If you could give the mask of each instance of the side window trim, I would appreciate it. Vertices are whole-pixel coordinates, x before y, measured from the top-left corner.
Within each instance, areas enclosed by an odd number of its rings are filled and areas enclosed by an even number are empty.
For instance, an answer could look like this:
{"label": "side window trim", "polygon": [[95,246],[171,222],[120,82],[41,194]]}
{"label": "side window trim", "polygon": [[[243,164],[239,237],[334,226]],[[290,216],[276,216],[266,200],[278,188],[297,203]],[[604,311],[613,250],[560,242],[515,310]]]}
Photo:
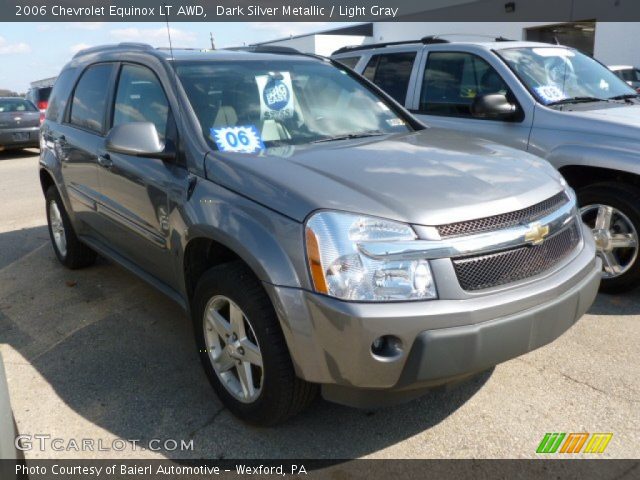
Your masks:
{"label": "side window trim", "polygon": [[[104,61],[90,64],[85,66],[76,78],[72,89],[66,104],[61,123],[69,127],[103,137],[105,137],[108,131],[107,124],[107,113],[109,109],[109,102],[111,102],[113,98],[115,75],[117,71],[118,62],[112,61]],[[71,113],[73,102],[78,85],[86,72],[91,68],[100,65],[110,65],[111,67],[110,77],[108,82],[109,90],[107,93],[106,104],[103,120],[103,128],[100,132],[82,127],[71,122]]]}
{"label": "side window trim", "polygon": [[404,100],[400,102],[404,108],[410,108],[413,98],[412,90],[415,86],[416,79],[419,75],[419,71],[418,66],[420,62],[420,57],[422,50],[422,48],[407,48],[399,49],[387,52],[372,52],[364,62],[365,57],[361,58],[360,62],[364,61],[361,75],[364,76],[366,70],[370,63],[375,60],[375,67],[372,78],[369,80],[373,83],[375,83],[375,79],[378,72],[380,61],[380,57],[384,55],[405,54],[413,53],[415,55],[413,61]]}
{"label": "side window trim", "polygon": [[128,65],[144,68],[151,72],[157,81],[167,101],[168,111],[168,119],[173,116],[173,111],[169,97],[167,94],[167,90],[154,70],[147,65],[140,63],[129,61],[124,61],[118,63],[115,80],[113,84],[112,93],[107,111],[108,111],[107,121],[108,131],[113,127],[113,123],[115,111],[115,105],[118,89],[123,68]]}
{"label": "side window trim", "polygon": [[112,128],[115,114],[115,105],[117,97],[117,93],[123,68],[128,65],[144,68],[150,71],[157,81],[164,95],[167,102],[168,111],[167,118],[167,129],[165,141],[165,146],[167,146],[167,140],[171,141],[177,153],[176,159],[174,163],[179,166],[185,166],[185,161],[181,154],[180,143],[180,134],[178,126],[178,120],[175,115],[171,100],[167,93],[167,89],[154,69],[145,64],[132,61],[121,61],[116,67],[107,109],[107,132]]}

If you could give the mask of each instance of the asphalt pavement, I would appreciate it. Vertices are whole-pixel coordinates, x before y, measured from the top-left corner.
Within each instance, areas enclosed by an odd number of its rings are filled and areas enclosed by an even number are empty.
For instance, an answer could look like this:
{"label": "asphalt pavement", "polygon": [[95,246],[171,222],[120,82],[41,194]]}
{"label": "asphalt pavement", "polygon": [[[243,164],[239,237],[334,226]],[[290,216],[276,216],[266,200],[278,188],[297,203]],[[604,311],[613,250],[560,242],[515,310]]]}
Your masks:
{"label": "asphalt pavement", "polygon": [[[619,296],[600,295],[588,314],[557,341],[451,389],[435,391],[411,403],[375,411],[364,411],[331,404],[318,399],[309,409],[282,426],[266,429],[246,426],[223,408],[201,370],[188,319],[174,303],[129,273],[105,260],[85,270],[67,271],[57,261],[49,244],[43,198],[38,179],[36,150],[0,153],[0,351],[4,358],[13,408],[19,431],[27,436],[44,435],[44,449],[35,441],[26,458],[512,458],[536,458],[536,449],[546,432],[595,432],[614,433],[605,453],[580,457],[639,458],[640,447],[640,290]],[[82,439],[93,441],[94,449],[82,448]],[[81,444],[80,452],[73,447],[72,439]],[[53,449],[51,439],[60,438]]]}

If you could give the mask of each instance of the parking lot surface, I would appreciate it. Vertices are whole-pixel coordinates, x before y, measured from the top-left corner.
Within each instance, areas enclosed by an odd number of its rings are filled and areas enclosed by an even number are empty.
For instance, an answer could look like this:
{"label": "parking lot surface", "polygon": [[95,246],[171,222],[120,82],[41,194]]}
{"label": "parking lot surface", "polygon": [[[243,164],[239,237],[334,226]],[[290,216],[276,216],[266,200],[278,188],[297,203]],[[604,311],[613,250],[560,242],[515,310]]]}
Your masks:
{"label": "parking lot surface", "polygon": [[[28,458],[534,458],[545,432],[610,432],[614,434],[604,454],[597,457],[638,458],[640,446],[640,291],[618,296],[600,295],[588,314],[556,342],[448,390],[438,390],[408,404],[375,411],[361,411],[317,400],[309,409],[282,426],[265,430],[246,426],[225,410],[211,389],[200,366],[189,320],[174,303],[124,270],[103,259],[89,269],[70,272],[57,263],[49,242],[43,200],[37,176],[37,150],[0,153],[0,351],[4,357],[13,408],[19,431],[26,435],[45,435],[62,439],[53,450],[50,443],[25,452]],[[104,450],[72,447],[83,438],[100,442]],[[182,450],[166,439],[193,445],[192,449]]]}

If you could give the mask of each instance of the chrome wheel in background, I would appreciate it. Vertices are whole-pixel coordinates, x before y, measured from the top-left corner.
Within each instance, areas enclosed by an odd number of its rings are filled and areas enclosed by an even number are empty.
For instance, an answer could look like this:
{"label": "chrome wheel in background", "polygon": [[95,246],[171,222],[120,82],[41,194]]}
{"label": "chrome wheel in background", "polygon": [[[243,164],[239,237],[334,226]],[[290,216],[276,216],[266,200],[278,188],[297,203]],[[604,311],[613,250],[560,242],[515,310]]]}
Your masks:
{"label": "chrome wheel in background", "polygon": [[619,277],[628,271],[634,264],[638,255],[638,234],[631,220],[621,211],[611,206],[599,204],[592,204],[581,207],[581,213],[584,223],[591,228],[595,241],[598,255],[603,259],[603,278],[607,279]]}
{"label": "chrome wheel in background", "polygon": [[261,350],[252,326],[241,308],[227,297],[222,295],[218,295],[211,298],[205,309],[203,323],[205,341],[208,355],[212,366],[216,374],[227,391],[235,398],[244,403],[252,403],[260,396],[264,380],[263,362]]}

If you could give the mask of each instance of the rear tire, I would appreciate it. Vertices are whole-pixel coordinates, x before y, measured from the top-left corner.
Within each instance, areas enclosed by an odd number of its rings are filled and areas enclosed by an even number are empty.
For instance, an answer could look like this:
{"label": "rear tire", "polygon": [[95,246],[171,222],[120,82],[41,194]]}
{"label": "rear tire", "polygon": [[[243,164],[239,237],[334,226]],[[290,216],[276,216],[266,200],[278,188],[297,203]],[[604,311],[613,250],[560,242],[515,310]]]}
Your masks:
{"label": "rear tire", "polygon": [[[632,185],[610,182],[605,182],[587,186],[576,191],[584,222],[594,231],[599,256],[603,259],[603,265],[608,268],[604,270],[600,290],[607,293],[619,293],[627,291],[640,285],[640,261],[638,232],[640,232],[640,189]],[[624,236],[634,241],[628,240],[629,247],[612,247],[611,240],[616,238],[618,242],[625,241]],[[599,214],[606,228],[597,228],[596,223]]]}
{"label": "rear tire", "polygon": [[[299,412],[311,403],[317,394],[317,386],[296,377],[286,343],[275,311],[261,283],[246,265],[239,260],[212,268],[198,281],[192,305],[192,316],[196,341],[202,363],[209,380],[224,405],[236,416],[249,423],[262,426],[278,424]],[[249,368],[252,388],[244,388],[241,378],[242,366]],[[243,356],[253,350],[253,357]],[[251,350],[244,351],[242,347],[251,346]],[[234,319],[240,318],[240,328]],[[254,363],[258,353],[260,360]]]}
{"label": "rear tire", "polygon": [[78,269],[92,265],[96,261],[97,254],[91,249],[79,240],[74,230],[56,187],[51,185],[47,190],[45,195],[46,203],[46,210],[49,233],[54,251],[58,259],[62,264],[71,269]]}

